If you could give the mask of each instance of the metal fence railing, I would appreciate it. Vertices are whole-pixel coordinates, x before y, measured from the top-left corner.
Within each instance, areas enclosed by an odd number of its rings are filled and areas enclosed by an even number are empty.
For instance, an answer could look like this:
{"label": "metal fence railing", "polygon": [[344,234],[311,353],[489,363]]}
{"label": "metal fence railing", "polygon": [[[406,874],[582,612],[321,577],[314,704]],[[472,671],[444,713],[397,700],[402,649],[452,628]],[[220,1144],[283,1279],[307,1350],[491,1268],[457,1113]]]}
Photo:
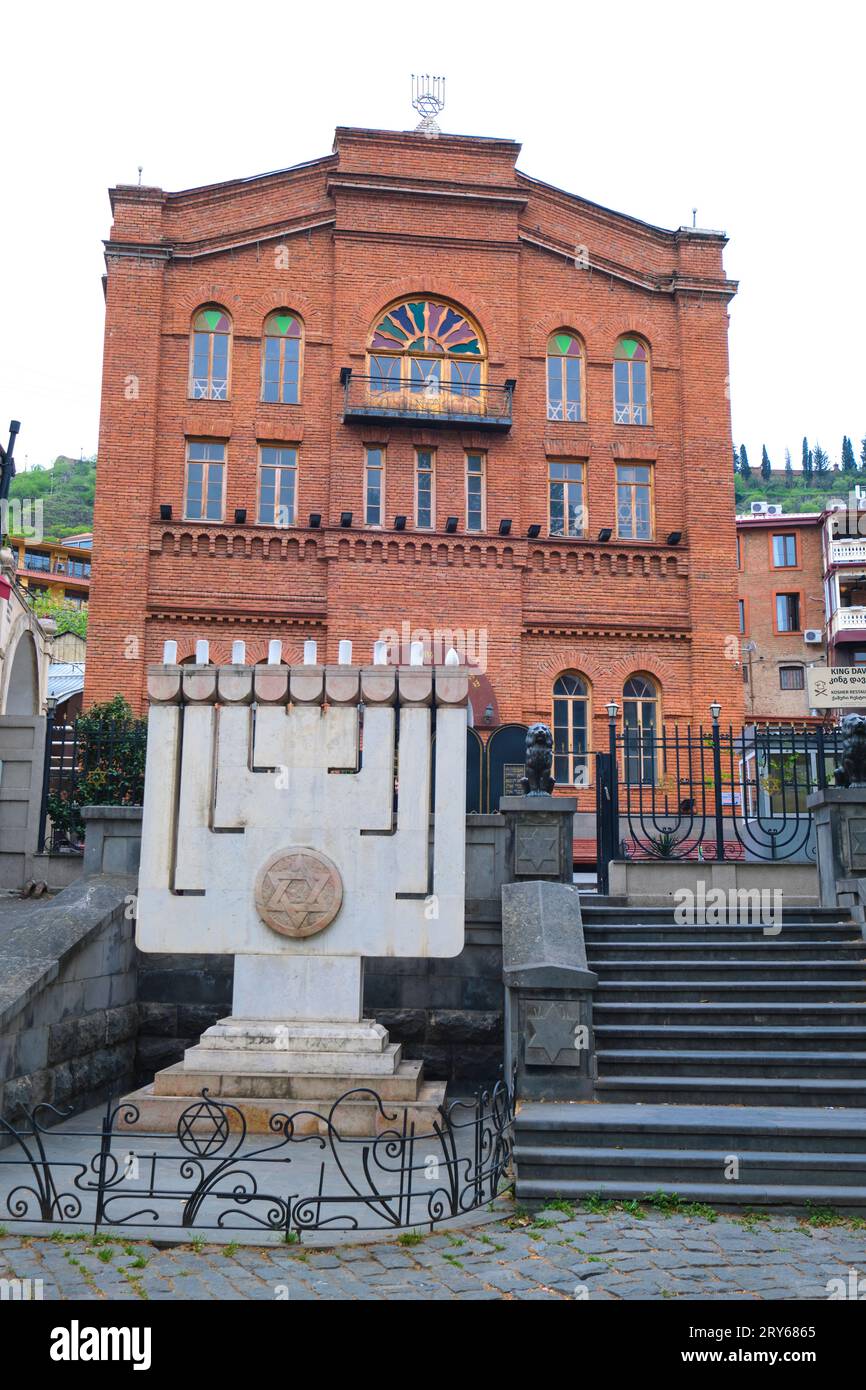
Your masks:
{"label": "metal fence railing", "polygon": [[736,860],[815,860],[814,827],[808,800],[811,793],[832,783],[841,757],[841,736],[838,728],[781,726],[722,730],[716,722],[710,729],[664,727],[661,731],[611,726],[607,753],[598,755],[598,814],[599,870],[613,858]]}
{"label": "metal fence railing", "polygon": [[38,840],[39,852],[82,854],[84,845],[84,829],[80,814],[82,797],[88,802],[101,801],[105,804],[141,804],[143,796],[143,769],[147,729],[143,720],[128,728],[91,729],[83,720],[56,724],[48,717]]}

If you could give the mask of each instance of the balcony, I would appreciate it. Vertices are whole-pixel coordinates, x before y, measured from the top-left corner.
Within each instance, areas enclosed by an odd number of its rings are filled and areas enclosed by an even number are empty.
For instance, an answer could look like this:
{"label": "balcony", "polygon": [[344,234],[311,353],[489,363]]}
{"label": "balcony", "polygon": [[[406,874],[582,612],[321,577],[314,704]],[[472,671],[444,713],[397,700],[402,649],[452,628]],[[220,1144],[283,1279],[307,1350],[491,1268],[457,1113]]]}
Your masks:
{"label": "balcony", "polygon": [[444,427],[468,425],[475,429],[505,432],[511,429],[513,397],[516,381],[510,380],[499,386],[478,383],[457,388],[437,381],[398,384],[355,374],[348,368],[342,368],[340,377],[343,393],[343,422],[382,421],[403,422]]}
{"label": "balcony", "polygon": [[866,607],[860,606],[841,607],[837,610],[830,621],[829,634],[831,642],[850,640],[866,637]]}
{"label": "balcony", "polygon": [[829,545],[829,564],[834,565],[866,565],[866,538],[856,537],[843,539],[833,539]]}

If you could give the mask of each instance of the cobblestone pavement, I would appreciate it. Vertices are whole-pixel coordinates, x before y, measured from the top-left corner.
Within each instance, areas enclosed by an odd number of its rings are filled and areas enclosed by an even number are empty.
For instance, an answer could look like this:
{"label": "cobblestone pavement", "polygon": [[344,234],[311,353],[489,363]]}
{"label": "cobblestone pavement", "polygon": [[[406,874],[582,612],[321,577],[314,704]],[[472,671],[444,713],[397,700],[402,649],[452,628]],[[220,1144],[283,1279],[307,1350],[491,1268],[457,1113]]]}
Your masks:
{"label": "cobblestone pavement", "polygon": [[160,1249],[146,1242],[68,1235],[24,1237],[11,1233],[0,1236],[0,1279],[42,1280],[41,1296],[47,1299],[424,1300],[435,1299],[827,1299],[833,1290],[857,1289],[857,1280],[866,1278],[866,1224],[853,1222],[820,1227],[786,1215],[760,1220],[662,1214],[650,1207],[641,1218],[632,1213],[555,1210],[494,1220],[486,1224],[367,1244],[344,1244],[333,1249],[193,1244]]}

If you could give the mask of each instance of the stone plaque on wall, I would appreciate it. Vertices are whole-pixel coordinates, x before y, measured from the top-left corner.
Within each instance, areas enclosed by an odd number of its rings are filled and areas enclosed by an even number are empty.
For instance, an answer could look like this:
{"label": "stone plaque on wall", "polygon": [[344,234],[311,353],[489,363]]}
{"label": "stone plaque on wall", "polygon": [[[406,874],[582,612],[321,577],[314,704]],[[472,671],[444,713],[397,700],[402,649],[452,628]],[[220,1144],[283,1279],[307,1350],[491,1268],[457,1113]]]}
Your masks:
{"label": "stone plaque on wall", "polygon": [[525,773],[525,765],[504,763],[503,768],[503,777],[502,794],[508,796],[521,795],[523,790],[521,783]]}
{"label": "stone plaque on wall", "polygon": [[528,1066],[580,1067],[587,1052],[590,1033],[582,1018],[581,1002],[577,1000],[549,1000],[542,999],[525,1004],[525,1061]]}
{"label": "stone plaque on wall", "polygon": [[849,839],[849,862],[852,870],[866,870],[866,819],[862,818],[852,818],[848,821]]}
{"label": "stone plaque on wall", "polygon": [[541,824],[517,824],[515,834],[515,871],[516,875],[535,876],[559,876],[559,825],[549,820]]}

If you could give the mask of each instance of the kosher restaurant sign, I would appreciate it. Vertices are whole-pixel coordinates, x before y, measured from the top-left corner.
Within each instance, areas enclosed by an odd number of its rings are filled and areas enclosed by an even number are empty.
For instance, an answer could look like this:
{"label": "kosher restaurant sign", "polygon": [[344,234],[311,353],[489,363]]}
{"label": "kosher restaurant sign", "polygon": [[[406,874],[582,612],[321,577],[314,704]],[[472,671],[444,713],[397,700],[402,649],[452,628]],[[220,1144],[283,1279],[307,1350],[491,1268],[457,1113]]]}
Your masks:
{"label": "kosher restaurant sign", "polygon": [[852,667],[817,667],[807,668],[807,685],[809,706],[813,708],[838,708],[866,706],[866,666]]}

